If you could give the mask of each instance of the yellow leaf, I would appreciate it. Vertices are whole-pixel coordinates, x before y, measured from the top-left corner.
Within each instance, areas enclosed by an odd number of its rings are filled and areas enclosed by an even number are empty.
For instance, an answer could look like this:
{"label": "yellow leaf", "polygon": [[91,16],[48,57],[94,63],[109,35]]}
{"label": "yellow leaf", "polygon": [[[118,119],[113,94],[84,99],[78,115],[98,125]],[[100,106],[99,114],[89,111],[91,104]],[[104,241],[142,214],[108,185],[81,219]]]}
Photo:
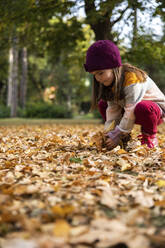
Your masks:
{"label": "yellow leaf", "polygon": [[132,169],[132,165],[125,160],[121,158],[117,161],[117,164],[121,167],[121,171],[124,171]]}
{"label": "yellow leaf", "polygon": [[159,187],[165,187],[165,180],[159,180],[156,182]]}
{"label": "yellow leaf", "polygon": [[98,150],[101,150],[103,146],[104,142],[104,137],[103,133],[99,131],[100,132],[95,133],[91,138],[91,143],[92,141],[94,145],[95,144]]}
{"label": "yellow leaf", "polygon": [[9,168],[13,167],[14,165],[12,161],[7,161],[9,160],[5,161],[5,167],[6,169]]}
{"label": "yellow leaf", "polygon": [[57,206],[52,207],[52,212],[56,215],[54,216],[60,217],[64,217],[64,212],[61,206],[59,205],[55,205]]}
{"label": "yellow leaf", "polygon": [[157,201],[155,202],[155,206],[158,206],[165,207],[165,200],[160,200],[162,201]]}
{"label": "yellow leaf", "polygon": [[56,184],[54,187],[54,191],[57,192],[60,188],[61,184],[60,186],[60,183]]}
{"label": "yellow leaf", "polygon": [[92,147],[94,143],[95,142],[89,142],[89,146]]}
{"label": "yellow leaf", "polygon": [[128,153],[123,149],[119,149],[116,153],[120,155],[121,154],[123,154]]}
{"label": "yellow leaf", "polygon": [[54,229],[54,235],[57,237],[61,237],[68,238],[70,231],[70,226],[65,220],[61,219],[59,219],[58,221],[57,219]]}
{"label": "yellow leaf", "polygon": [[115,127],[115,121],[112,121],[104,130],[105,133],[112,131]]}
{"label": "yellow leaf", "polygon": [[53,207],[52,206],[52,211],[56,217],[64,217],[70,214],[74,211],[74,206],[70,205],[71,204],[67,204],[63,206],[57,205]]}
{"label": "yellow leaf", "polygon": [[137,178],[138,180],[145,181],[146,179],[147,178],[143,175],[139,175]]}
{"label": "yellow leaf", "polygon": [[143,156],[141,157],[146,156],[147,156],[147,151],[145,147],[141,146],[140,145],[138,149],[137,148],[136,154],[139,156]]}

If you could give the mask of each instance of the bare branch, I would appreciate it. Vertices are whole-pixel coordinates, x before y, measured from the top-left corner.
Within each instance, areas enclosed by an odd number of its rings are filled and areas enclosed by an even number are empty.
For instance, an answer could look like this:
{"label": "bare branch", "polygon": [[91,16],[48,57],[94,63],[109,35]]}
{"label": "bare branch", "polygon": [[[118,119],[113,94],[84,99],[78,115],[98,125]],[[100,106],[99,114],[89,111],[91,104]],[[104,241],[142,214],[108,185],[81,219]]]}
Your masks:
{"label": "bare branch", "polygon": [[112,26],[116,23],[120,21],[122,18],[124,14],[129,8],[129,6],[127,6],[121,13],[121,14],[116,20],[112,21]]}

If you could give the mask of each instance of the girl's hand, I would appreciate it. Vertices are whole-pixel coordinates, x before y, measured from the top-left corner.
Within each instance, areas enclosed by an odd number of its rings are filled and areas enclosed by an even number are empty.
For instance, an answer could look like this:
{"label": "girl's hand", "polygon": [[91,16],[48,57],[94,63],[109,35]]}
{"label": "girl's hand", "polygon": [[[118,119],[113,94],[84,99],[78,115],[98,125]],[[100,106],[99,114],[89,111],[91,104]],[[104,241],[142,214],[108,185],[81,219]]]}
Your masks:
{"label": "girl's hand", "polygon": [[105,134],[106,141],[105,142],[106,145],[108,149],[112,149],[116,147],[119,143],[122,135],[122,133],[118,127],[116,126],[114,130]]}
{"label": "girl's hand", "polygon": [[112,149],[116,147],[118,144],[115,144],[111,138],[110,139],[108,135],[104,136],[106,137],[105,144],[108,149]]}

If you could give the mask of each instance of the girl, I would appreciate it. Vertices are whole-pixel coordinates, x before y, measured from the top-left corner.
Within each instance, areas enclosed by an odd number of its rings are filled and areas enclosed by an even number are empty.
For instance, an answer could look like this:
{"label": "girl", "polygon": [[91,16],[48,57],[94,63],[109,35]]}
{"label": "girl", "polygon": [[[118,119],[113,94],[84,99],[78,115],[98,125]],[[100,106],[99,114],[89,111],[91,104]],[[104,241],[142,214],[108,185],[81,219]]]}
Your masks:
{"label": "girl", "polygon": [[165,114],[165,97],[164,95],[153,81],[147,75],[144,71],[129,64],[122,64],[119,49],[114,43],[108,40],[99,40],[90,46],[86,55],[86,62],[84,65],[86,71],[91,73],[94,77],[93,91],[92,108],[98,107],[102,116],[105,121],[105,128],[113,122],[115,122],[115,127],[113,131],[108,132],[105,136],[107,137],[106,142],[107,147],[111,149],[117,146],[122,138],[130,134],[134,124],[138,124],[141,125],[141,143],[147,145],[150,149],[158,145],[158,141],[156,137],[157,129],[157,125],[161,123]]}

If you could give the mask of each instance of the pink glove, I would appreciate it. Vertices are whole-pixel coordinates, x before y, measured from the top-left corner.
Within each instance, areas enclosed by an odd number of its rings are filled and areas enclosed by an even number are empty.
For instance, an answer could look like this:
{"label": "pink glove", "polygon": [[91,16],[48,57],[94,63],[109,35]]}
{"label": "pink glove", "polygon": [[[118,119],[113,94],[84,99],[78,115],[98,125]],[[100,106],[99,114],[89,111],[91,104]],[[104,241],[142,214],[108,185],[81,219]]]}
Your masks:
{"label": "pink glove", "polygon": [[121,137],[123,134],[118,127],[117,125],[114,130],[107,133],[106,136],[107,139],[106,142],[107,147],[110,149],[114,148],[119,144]]}

